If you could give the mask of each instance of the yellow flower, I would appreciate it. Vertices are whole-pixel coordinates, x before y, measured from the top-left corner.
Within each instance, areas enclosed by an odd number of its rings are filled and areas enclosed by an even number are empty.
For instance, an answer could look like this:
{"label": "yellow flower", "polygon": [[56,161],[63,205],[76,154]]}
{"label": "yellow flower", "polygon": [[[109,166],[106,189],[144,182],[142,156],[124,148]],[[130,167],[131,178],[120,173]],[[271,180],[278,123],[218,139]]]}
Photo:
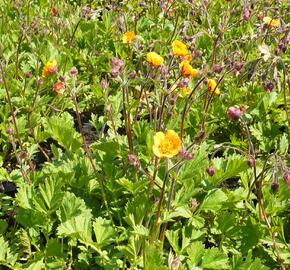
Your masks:
{"label": "yellow flower", "polygon": [[172,42],[172,47],[173,53],[174,55],[179,57],[181,56],[185,56],[189,55],[189,54],[186,44],[185,44],[182,42],[178,40],[176,40]]}
{"label": "yellow flower", "polygon": [[45,65],[42,70],[42,77],[44,78],[46,77],[57,73],[57,61],[53,59],[54,60],[49,60]]}
{"label": "yellow flower", "polygon": [[135,32],[131,31],[133,32],[128,32],[124,33],[122,38],[123,42],[123,43],[127,44],[131,44],[136,38]]}
{"label": "yellow flower", "polygon": [[179,89],[179,96],[184,98],[185,97],[189,96],[191,94],[192,90],[187,87],[183,87]]}
{"label": "yellow flower", "polygon": [[217,84],[215,80],[211,79],[208,79],[207,86],[208,86],[208,90],[211,92],[214,92],[215,95],[219,95],[220,93],[220,91],[218,87],[217,89]]}
{"label": "yellow flower", "polygon": [[178,154],[181,148],[181,141],[178,135],[175,131],[171,130],[167,130],[166,133],[161,132],[157,132],[154,136],[154,140],[153,151],[156,156],[160,158],[165,157],[171,158],[172,157]]}
{"label": "yellow flower", "polygon": [[265,23],[270,27],[279,27],[280,25],[280,20],[278,19],[273,19],[270,17],[264,17],[263,20],[264,24]]}
{"label": "yellow flower", "polygon": [[162,65],[164,61],[163,57],[154,52],[149,52],[148,54],[147,52],[147,56],[146,59],[149,64],[155,67],[158,67]]}
{"label": "yellow flower", "polygon": [[196,77],[198,74],[198,70],[193,68],[190,64],[188,60],[183,60],[185,61],[182,61],[179,65],[180,70],[183,77]]}

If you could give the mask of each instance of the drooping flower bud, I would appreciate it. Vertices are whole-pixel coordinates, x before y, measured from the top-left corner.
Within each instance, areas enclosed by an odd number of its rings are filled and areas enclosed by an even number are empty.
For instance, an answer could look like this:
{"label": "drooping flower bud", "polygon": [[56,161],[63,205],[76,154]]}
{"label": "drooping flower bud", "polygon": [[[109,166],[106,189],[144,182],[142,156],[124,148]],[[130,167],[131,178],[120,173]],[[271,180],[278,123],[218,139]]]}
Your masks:
{"label": "drooping flower bud", "polygon": [[216,64],[214,67],[214,72],[220,74],[223,68],[222,67],[220,64]]}
{"label": "drooping flower bud", "polygon": [[129,79],[135,79],[137,75],[135,71],[133,71],[129,73],[128,76]]}
{"label": "drooping flower bud", "polygon": [[271,185],[271,189],[273,192],[277,192],[278,188],[279,188],[279,184],[277,182],[273,182]]}
{"label": "drooping flower bud", "polygon": [[182,149],[179,151],[179,157],[186,160],[190,160],[193,159],[193,153],[188,151],[184,148],[180,148]]}
{"label": "drooping flower bud", "polygon": [[272,82],[268,81],[266,81],[263,85],[266,92],[272,92],[274,88],[274,84]]}
{"label": "drooping flower bud", "polygon": [[78,70],[75,66],[71,68],[70,72],[71,76],[75,77],[76,75],[77,77],[78,71]]}
{"label": "drooping flower bud", "polygon": [[61,75],[59,78],[59,79],[61,82],[65,82],[65,77]]}
{"label": "drooping flower bud", "polygon": [[244,6],[243,9],[243,18],[245,21],[249,21],[251,16],[251,10],[246,6]]}
{"label": "drooping flower bud", "polygon": [[115,78],[119,76],[122,72],[124,68],[124,62],[122,60],[115,57],[112,60],[111,65],[111,69],[110,73],[113,78]]}
{"label": "drooping flower bud", "polygon": [[256,162],[255,163],[255,159],[249,159],[247,162],[249,167],[253,168],[254,167]]}
{"label": "drooping flower bud", "polygon": [[287,168],[284,172],[283,177],[284,181],[290,186],[290,170],[288,169]]}
{"label": "drooping flower bud", "polygon": [[29,71],[25,73],[25,78],[28,79],[32,77],[32,73]]}
{"label": "drooping flower bud", "polygon": [[212,177],[215,173],[215,170],[213,166],[210,166],[207,170],[208,174]]}
{"label": "drooping flower bud", "polygon": [[102,78],[100,84],[100,86],[102,89],[103,90],[107,89],[109,85],[108,81],[106,79]]}
{"label": "drooping flower bud", "polygon": [[128,160],[129,164],[137,168],[140,168],[141,165],[136,156],[137,155],[131,154],[128,155]]}
{"label": "drooping flower bud", "polygon": [[13,129],[10,127],[9,126],[6,130],[6,132],[8,135],[12,135],[13,133]]}
{"label": "drooping flower bud", "polygon": [[51,12],[52,15],[56,16],[59,12],[58,8],[56,7],[52,7]]}
{"label": "drooping flower bud", "polygon": [[170,268],[171,269],[179,269],[181,265],[181,262],[179,256],[176,256],[171,263]]}
{"label": "drooping flower bud", "polygon": [[227,111],[227,115],[228,119],[233,120],[231,121],[239,120],[241,117],[243,113],[244,112],[240,110],[242,109],[232,106],[230,107],[229,107]]}

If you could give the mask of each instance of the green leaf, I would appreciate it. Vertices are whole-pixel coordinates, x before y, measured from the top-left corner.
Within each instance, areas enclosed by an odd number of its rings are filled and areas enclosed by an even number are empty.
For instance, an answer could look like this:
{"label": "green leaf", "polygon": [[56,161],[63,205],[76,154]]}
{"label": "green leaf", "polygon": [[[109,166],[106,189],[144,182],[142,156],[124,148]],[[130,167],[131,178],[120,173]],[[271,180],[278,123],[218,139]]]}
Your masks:
{"label": "green leaf", "polygon": [[205,197],[199,209],[201,211],[212,211],[214,212],[218,210],[222,207],[223,203],[227,201],[227,197],[225,193],[219,189],[211,189]]}
{"label": "green leaf", "polygon": [[258,225],[260,224],[255,224],[255,222],[253,218],[248,218],[247,221],[246,225],[240,227],[240,231],[239,232],[241,236],[241,245],[240,249],[242,253],[247,253],[248,251],[249,250],[255,247],[259,242],[263,234],[260,226]]}
{"label": "green leaf", "polygon": [[80,134],[77,133],[74,127],[74,122],[72,117],[69,113],[65,112],[58,116],[53,116],[50,118],[46,118],[48,119],[43,118],[43,125],[46,132],[55,140],[62,146],[65,148],[68,153],[72,154],[77,152],[80,153],[81,145],[82,147],[82,142]]}
{"label": "green leaf", "polygon": [[60,208],[57,212],[58,217],[61,223],[58,227],[58,235],[63,236],[79,237],[82,241],[91,241],[91,211],[86,207],[85,203],[82,199],[77,197],[73,194],[69,192],[66,192],[63,199],[63,202]]}
{"label": "green leaf", "polygon": [[284,133],[281,138],[280,141],[279,147],[279,151],[281,155],[286,155],[288,152],[289,144],[288,139],[286,134]]}
{"label": "green leaf", "polygon": [[0,266],[1,264],[2,263],[12,265],[14,265],[16,262],[18,254],[10,250],[9,244],[1,235],[0,237]]}
{"label": "green leaf", "polygon": [[194,179],[199,181],[204,171],[208,166],[208,156],[207,147],[208,147],[206,143],[202,143],[199,148],[194,154],[194,158],[190,161],[186,162],[183,166],[181,171],[178,177],[178,179],[182,182],[186,181],[188,179],[192,180]]}
{"label": "green leaf", "polygon": [[174,230],[176,231],[171,230],[167,230],[165,236],[166,234],[166,237],[170,244],[176,254],[179,254],[180,249],[179,246],[179,230]]}
{"label": "green leaf", "polygon": [[191,269],[194,266],[198,266],[200,263],[205,252],[205,249],[203,243],[199,241],[194,241],[196,242],[191,243],[189,247],[187,249],[187,253],[189,257],[189,261],[188,264]]}
{"label": "green leaf", "polygon": [[235,154],[225,158],[215,158],[211,161],[213,162],[213,166],[216,168],[216,172],[214,176],[210,178],[210,182],[216,185],[220,182],[237,176],[242,172],[248,169],[248,165],[247,162],[244,157]]}
{"label": "green leaf", "polygon": [[61,190],[62,186],[62,182],[55,178],[50,178],[45,180],[45,182],[46,183],[40,184],[38,193],[33,200],[34,203],[37,210],[38,210],[45,213],[50,213],[54,211],[60,207],[62,200],[63,196],[63,192]]}
{"label": "green leaf", "polygon": [[105,219],[101,217],[100,217],[96,219],[96,220],[93,224],[93,228],[95,236],[96,236],[96,240],[99,245],[104,246],[108,245],[113,242],[116,237],[116,232],[112,225],[110,221]]}
{"label": "green leaf", "polygon": [[161,250],[153,245],[146,243],[145,248],[145,265],[144,270],[169,270],[169,268],[168,267],[164,265],[164,258],[163,258]]}
{"label": "green leaf", "polygon": [[221,251],[217,248],[214,248],[210,249],[206,249],[203,257],[201,266],[207,269],[212,269],[216,270],[221,269],[227,269],[229,268],[228,261],[228,257]]}

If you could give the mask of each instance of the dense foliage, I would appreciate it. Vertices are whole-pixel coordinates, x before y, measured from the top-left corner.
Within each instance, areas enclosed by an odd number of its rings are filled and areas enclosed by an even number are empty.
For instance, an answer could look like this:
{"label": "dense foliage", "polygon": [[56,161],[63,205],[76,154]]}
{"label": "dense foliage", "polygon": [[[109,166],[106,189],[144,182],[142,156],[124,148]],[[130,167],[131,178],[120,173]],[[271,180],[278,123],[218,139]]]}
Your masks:
{"label": "dense foliage", "polygon": [[0,141],[0,269],[24,269],[29,270],[52,269],[146,269],[150,270],[181,269],[229,269],[233,270],[290,269],[290,173],[289,128],[290,122],[289,43],[290,3],[286,0],[268,1],[254,0],[234,1],[214,0],[90,1],[0,0],[0,103]]}

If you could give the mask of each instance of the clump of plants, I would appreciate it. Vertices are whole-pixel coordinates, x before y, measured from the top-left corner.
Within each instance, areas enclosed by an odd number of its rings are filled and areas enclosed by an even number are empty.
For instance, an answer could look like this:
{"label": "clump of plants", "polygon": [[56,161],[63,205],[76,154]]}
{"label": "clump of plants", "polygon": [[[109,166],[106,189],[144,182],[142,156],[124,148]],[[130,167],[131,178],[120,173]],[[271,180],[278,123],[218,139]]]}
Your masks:
{"label": "clump of plants", "polygon": [[0,1],[1,20],[0,29],[0,99],[1,103],[0,190],[0,269],[85,269],[232,269],[288,269],[290,265],[290,207],[289,96],[289,5],[288,1],[141,1]]}

